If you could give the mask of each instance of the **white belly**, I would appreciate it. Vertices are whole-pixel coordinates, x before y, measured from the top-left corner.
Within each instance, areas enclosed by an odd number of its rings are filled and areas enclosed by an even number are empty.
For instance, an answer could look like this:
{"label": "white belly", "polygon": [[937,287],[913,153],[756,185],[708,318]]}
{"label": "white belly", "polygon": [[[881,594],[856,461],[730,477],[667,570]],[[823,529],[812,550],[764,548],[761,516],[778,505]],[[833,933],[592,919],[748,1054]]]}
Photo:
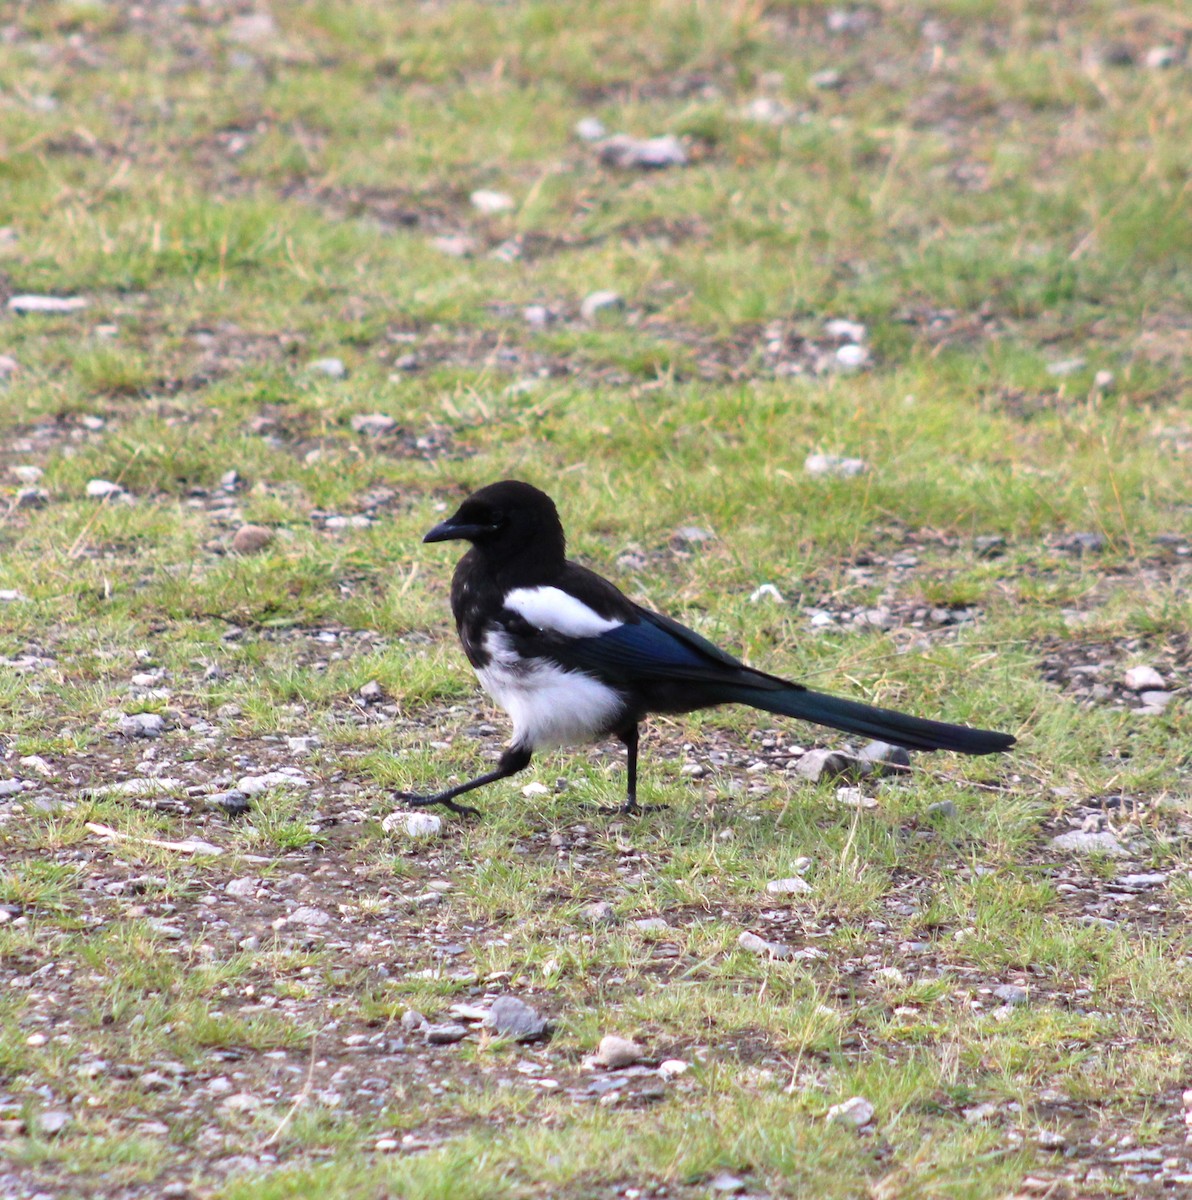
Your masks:
{"label": "white belly", "polygon": [[520,660],[511,651],[503,634],[489,634],[484,645],[491,657],[486,666],[476,671],[484,690],[511,716],[514,727],[513,743],[532,749],[591,742],[605,736],[616,723],[624,708],[620,695],[613,689],[582,673],[566,671],[545,660]]}

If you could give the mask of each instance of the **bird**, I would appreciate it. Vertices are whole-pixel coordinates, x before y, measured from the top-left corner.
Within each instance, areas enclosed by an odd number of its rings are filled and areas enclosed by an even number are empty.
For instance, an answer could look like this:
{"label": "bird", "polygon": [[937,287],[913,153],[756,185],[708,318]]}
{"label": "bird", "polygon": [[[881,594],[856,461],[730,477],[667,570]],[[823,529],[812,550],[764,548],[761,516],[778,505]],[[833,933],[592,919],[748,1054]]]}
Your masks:
{"label": "bird", "polygon": [[567,558],[564,530],[554,501],[535,485],[507,479],[480,488],[464,500],[455,513],[426,532],[424,543],[460,540],[470,543],[453,574],[450,601],[461,644],[485,691],[512,718],[513,736],[493,770],[431,795],[398,793],[412,807],[439,805],[461,815],[478,815],[475,809],[457,802],[457,797],[520,772],[541,749],[617,739],[627,748],[626,800],[616,811],[630,815],[643,810],[637,799],[639,726],[650,713],[678,714],[735,702],[914,750],[947,750],[981,756],[1007,750],[1017,740],[1010,734],[930,720],[824,693],[749,666],[676,620],[633,602],[606,578]]}

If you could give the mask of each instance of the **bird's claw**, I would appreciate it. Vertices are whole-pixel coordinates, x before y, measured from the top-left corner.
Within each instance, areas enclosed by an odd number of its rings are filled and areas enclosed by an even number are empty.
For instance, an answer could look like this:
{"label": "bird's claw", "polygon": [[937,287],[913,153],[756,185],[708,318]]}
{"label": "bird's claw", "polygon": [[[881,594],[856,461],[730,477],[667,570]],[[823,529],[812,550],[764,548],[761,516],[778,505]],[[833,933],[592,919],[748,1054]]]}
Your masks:
{"label": "bird's claw", "polygon": [[394,798],[413,808],[422,808],[437,805],[441,805],[458,815],[479,818],[481,814],[479,810],[473,807],[457,803],[452,798],[435,795],[428,796],[403,792],[393,792]]}

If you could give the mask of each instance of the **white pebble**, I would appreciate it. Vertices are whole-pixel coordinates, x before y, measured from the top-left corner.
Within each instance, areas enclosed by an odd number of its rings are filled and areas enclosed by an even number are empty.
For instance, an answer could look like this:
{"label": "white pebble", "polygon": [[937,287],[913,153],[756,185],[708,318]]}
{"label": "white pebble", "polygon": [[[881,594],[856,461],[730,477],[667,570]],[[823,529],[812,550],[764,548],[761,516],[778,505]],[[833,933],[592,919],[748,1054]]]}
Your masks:
{"label": "white pebble", "polygon": [[855,343],[846,343],[838,348],[835,353],[835,359],[838,366],[843,369],[850,370],[855,370],[865,365],[869,358],[869,353],[864,347]]}
{"label": "white pebble", "polygon": [[768,583],[764,583],[755,589],[751,594],[749,598],[751,603],[757,603],[766,598],[770,599],[777,603],[782,604],[785,602],[783,597],[775,585]]}
{"label": "white pebble", "polygon": [[613,1069],[623,1068],[639,1062],[643,1056],[642,1048],[631,1040],[614,1035],[605,1035],[599,1044],[595,1059],[598,1064]]}
{"label": "white pebble", "polygon": [[864,459],[817,453],[806,456],[804,463],[804,469],[806,473],[817,476],[831,475],[841,477],[852,477],[866,472],[870,467]]}
{"label": "white pebble", "polygon": [[121,493],[122,489],[118,484],[102,479],[91,479],[86,486],[86,495],[90,498],[103,498]]}
{"label": "white pebble", "polygon": [[521,793],[524,797],[529,799],[549,795],[551,790],[545,785],[540,782],[535,781],[527,784],[521,789]]}
{"label": "white pebble", "polygon": [[1165,681],[1161,674],[1151,666],[1137,666],[1126,671],[1123,677],[1123,683],[1128,689],[1138,692],[1164,689]]}
{"label": "white pebble", "polygon": [[766,892],[772,895],[795,894],[809,894],[814,889],[803,879],[798,876],[773,880],[767,883]]}
{"label": "white pebble", "polygon": [[440,835],[443,820],[436,814],[424,812],[399,812],[387,815],[382,822],[382,829],[388,833],[403,831],[410,837],[418,839],[426,839]]}
{"label": "white pebble", "polygon": [[859,1129],[872,1121],[875,1114],[874,1106],[869,1101],[862,1097],[857,1096],[849,1099],[840,1104],[832,1106],[828,1111],[826,1118],[829,1122],[839,1122]]}
{"label": "white pebble", "polygon": [[471,193],[470,200],[473,206],[481,212],[487,214],[493,214],[512,209],[515,204],[514,199],[507,194],[492,190],[480,189]]}

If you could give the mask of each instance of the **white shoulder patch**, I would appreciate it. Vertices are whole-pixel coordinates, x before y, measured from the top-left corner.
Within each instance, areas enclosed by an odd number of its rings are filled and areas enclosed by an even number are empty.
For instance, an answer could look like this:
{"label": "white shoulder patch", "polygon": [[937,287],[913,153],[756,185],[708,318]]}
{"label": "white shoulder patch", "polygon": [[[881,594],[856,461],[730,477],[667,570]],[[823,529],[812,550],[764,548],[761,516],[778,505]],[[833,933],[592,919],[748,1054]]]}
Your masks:
{"label": "white shoulder patch", "polygon": [[594,637],[619,627],[622,622],[602,617],[577,598],[556,587],[515,588],[505,596],[504,605],[538,629],[568,637]]}

